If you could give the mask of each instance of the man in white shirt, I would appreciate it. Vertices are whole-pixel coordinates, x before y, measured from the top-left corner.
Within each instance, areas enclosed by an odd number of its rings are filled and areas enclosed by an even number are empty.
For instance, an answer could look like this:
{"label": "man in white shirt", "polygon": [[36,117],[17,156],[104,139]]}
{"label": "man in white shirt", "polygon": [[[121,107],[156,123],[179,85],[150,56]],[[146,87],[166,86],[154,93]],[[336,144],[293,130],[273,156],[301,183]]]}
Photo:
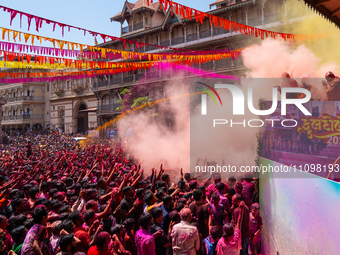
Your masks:
{"label": "man in white shirt", "polygon": [[181,222],[175,225],[174,226],[171,233],[173,253],[175,255],[196,255],[196,251],[198,251],[200,247],[199,233],[196,227],[191,224],[192,214],[191,216],[191,211],[189,208],[185,208],[180,211]]}

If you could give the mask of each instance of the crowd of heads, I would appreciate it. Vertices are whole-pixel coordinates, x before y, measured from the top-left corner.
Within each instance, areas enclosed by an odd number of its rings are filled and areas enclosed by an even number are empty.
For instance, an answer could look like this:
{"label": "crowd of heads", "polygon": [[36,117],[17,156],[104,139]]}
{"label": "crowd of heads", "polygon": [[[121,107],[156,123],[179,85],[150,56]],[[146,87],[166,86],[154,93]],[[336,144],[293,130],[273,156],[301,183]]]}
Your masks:
{"label": "crowd of heads", "polygon": [[[96,144],[80,145],[72,136],[50,131],[35,133],[6,134],[6,143],[1,144],[0,179],[0,254],[149,254],[178,254],[188,250],[198,254],[222,254],[226,243],[232,244],[239,237],[242,246],[236,248],[244,255],[250,248],[255,255],[259,250],[259,236],[262,226],[259,214],[257,180],[248,175],[241,179],[231,176],[223,180],[219,174],[203,177],[177,170],[164,169],[162,165],[157,169],[146,169],[134,159],[127,156],[120,143],[99,139]],[[257,225],[252,227],[252,217],[257,220]],[[214,245],[206,246],[207,241]],[[174,170],[179,177],[173,175]]]}

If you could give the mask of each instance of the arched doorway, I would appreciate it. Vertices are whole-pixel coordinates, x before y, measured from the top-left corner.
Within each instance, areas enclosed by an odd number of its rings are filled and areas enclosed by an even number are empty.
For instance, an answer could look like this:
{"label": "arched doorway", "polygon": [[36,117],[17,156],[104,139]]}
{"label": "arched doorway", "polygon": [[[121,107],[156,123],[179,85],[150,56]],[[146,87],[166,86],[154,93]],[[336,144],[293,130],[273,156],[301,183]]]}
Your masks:
{"label": "arched doorway", "polygon": [[42,125],[39,123],[37,123],[33,125],[33,130],[42,130]]}
{"label": "arched doorway", "polygon": [[80,133],[86,133],[88,128],[88,115],[87,108],[86,104],[82,102],[79,106],[77,114],[77,132]]}

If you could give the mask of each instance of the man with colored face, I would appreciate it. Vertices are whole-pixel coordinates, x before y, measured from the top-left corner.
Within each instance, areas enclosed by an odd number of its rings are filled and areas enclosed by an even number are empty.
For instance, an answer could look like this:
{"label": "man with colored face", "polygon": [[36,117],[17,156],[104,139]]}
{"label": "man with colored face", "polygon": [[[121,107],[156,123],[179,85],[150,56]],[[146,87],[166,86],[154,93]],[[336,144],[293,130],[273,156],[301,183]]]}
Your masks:
{"label": "man with colored face", "polygon": [[[214,183],[208,186],[208,188],[206,190],[206,195],[209,201],[210,201],[211,197],[212,194],[216,192],[218,192],[217,185],[216,187],[217,183],[221,182],[221,175],[219,173],[215,173],[217,174],[214,174],[213,179],[214,177]],[[229,185],[223,182],[224,186],[225,186],[224,190],[226,191],[230,188]]]}

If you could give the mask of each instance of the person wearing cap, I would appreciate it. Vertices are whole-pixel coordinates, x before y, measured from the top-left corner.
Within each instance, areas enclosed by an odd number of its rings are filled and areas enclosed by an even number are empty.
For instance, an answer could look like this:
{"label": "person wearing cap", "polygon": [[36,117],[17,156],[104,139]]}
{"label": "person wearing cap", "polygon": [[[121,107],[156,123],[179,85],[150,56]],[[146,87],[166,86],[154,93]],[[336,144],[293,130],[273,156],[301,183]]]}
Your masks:
{"label": "person wearing cap", "polygon": [[262,218],[259,214],[259,212],[260,208],[258,203],[253,203],[250,208],[251,212],[250,213],[250,226],[249,230],[250,238],[250,246],[252,254],[252,255],[256,255],[261,252],[260,251],[260,245],[261,243],[260,234],[262,230],[262,224],[263,226]]}

